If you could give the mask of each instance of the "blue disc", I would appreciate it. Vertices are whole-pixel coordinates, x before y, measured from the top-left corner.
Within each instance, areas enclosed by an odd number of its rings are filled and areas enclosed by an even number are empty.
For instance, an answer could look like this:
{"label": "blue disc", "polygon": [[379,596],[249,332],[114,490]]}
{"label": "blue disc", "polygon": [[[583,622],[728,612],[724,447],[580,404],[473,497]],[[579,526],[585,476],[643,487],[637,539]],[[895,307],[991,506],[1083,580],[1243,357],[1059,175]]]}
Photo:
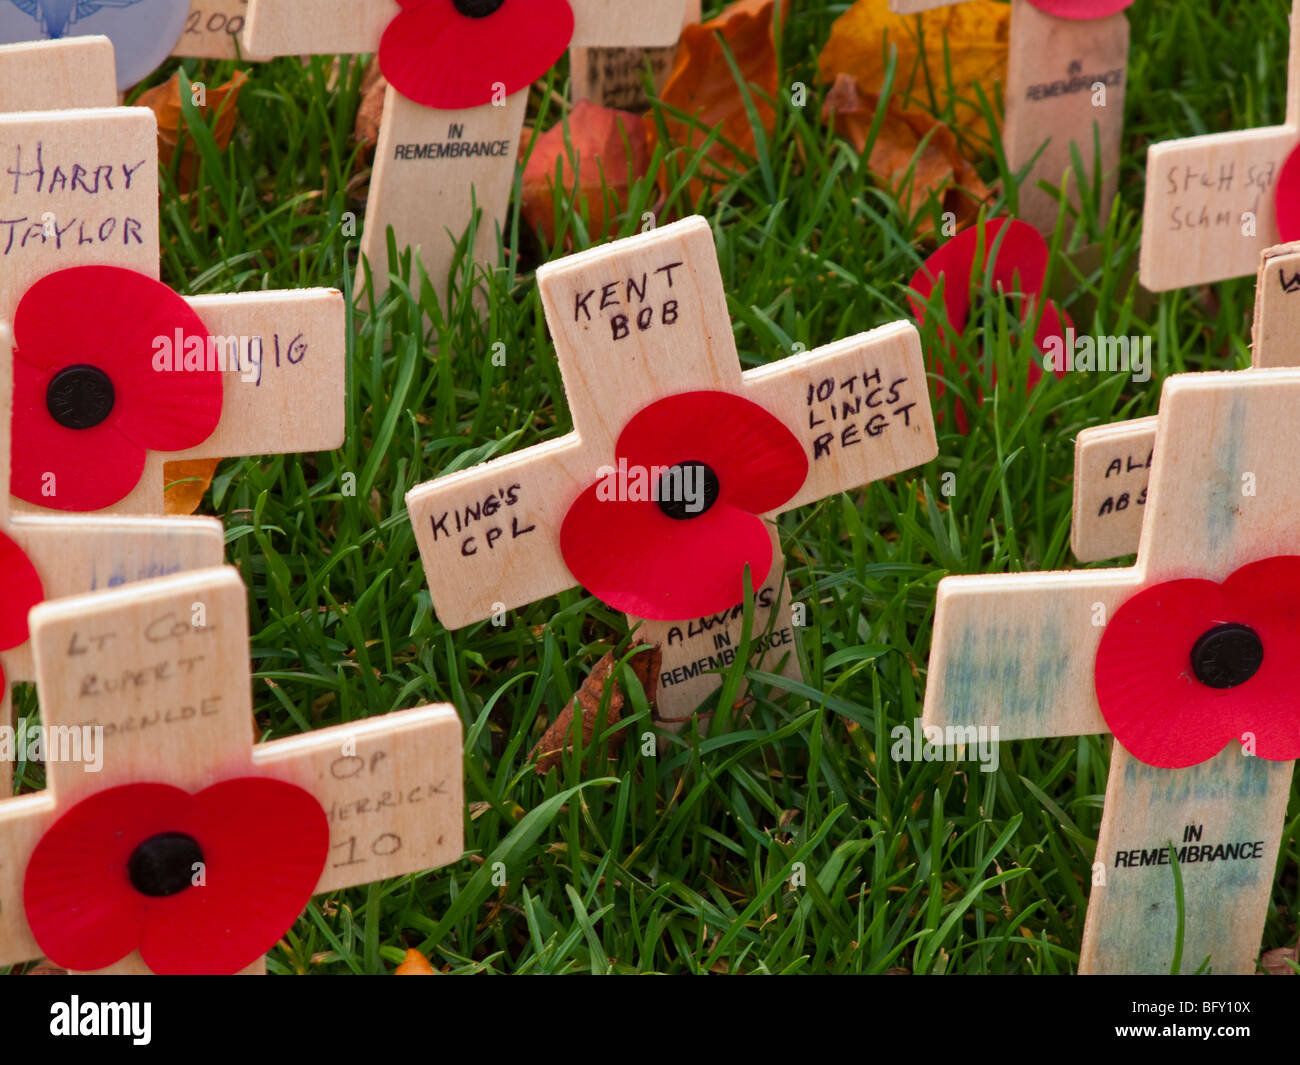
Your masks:
{"label": "blue disc", "polygon": [[112,40],[116,55],[118,90],[124,91],[144,78],[165,61],[183,34],[191,0],[0,0],[0,45],[87,35],[104,35]]}

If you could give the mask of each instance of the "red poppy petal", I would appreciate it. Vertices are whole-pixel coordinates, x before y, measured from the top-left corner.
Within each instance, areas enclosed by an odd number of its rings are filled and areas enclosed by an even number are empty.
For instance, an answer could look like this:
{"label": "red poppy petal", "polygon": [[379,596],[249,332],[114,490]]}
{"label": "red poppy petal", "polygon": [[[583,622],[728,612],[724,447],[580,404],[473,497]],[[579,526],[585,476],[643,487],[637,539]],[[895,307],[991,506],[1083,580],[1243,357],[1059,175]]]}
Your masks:
{"label": "red poppy petal", "polygon": [[[30,560],[19,546],[4,533],[0,531],[0,587],[3,591],[3,607],[0,611],[0,650],[8,650],[22,645],[29,639],[28,614],[31,609],[44,600],[44,589],[39,575]],[[0,694],[4,686],[0,681]]]}
{"label": "red poppy petal", "polygon": [[[1165,582],[1138,593],[1119,609],[1103,634],[1096,661],[1095,681],[1100,711],[1122,746],[1144,763],[1161,768],[1184,768],[1207,760],[1247,733],[1254,734],[1256,755],[1273,760],[1292,760],[1300,756],[1300,713],[1295,704],[1293,666],[1300,640],[1296,603],[1300,592],[1300,557],[1288,556],[1246,566],[1221,585],[1200,579]],[[1264,661],[1253,677],[1235,688],[1214,689],[1197,680],[1191,661],[1192,648],[1206,631],[1225,623],[1246,624],[1255,631],[1264,647]]]}
{"label": "red poppy petal", "polygon": [[195,795],[199,823],[194,835],[203,850],[205,883],[168,898],[151,900],[140,941],[140,953],[151,970],[159,974],[233,974],[247,967],[273,948],[302,912],[320,880],[330,848],[328,820],[318,801],[308,792],[292,784],[265,778],[242,778],[219,783]]}
{"label": "red poppy petal", "polygon": [[[1046,355],[1049,338],[1059,338],[1063,351],[1067,328],[1073,328],[1070,317],[1059,310],[1054,302],[1049,301],[1044,308],[1038,329],[1035,335],[1035,344],[1040,355]],[[1028,381],[1031,388],[1042,378],[1042,359],[1031,364],[1028,375]],[[1054,374],[1059,379],[1064,379],[1066,372],[1064,364],[1054,367]]]}
{"label": "red poppy petal", "polygon": [[1134,0],[1028,0],[1032,5],[1048,14],[1067,19],[1084,20],[1102,18],[1119,12],[1131,6]]}
{"label": "red poppy petal", "polygon": [[477,19],[460,14],[451,0],[428,0],[404,5],[404,11],[393,19],[382,37],[379,54],[382,72],[395,89],[408,99],[428,107],[451,110],[475,107],[491,103],[497,83],[504,84],[508,96],[539,80],[565,52],[574,33],[574,14],[567,0],[505,0],[495,13]]}
{"label": "red poppy petal", "polygon": [[23,501],[55,510],[86,512],[106,508],[126,497],[139,484],[146,462],[146,449],[123,436],[111,419],[87,430],[74,430],[62,426],[51,416],[44,400],[51,373],[15,360],[12,426],[11,493]]}
{"label": "red poppy petal", "polygon": [[[209,366],[208,352],[216,350],[209,332],[185,300],[167,286],[144,275],[118,267],[92,266],[66,269],[40,279],[24,294],[15,314],[15,359],[46,372],[45,385],[49,375],[70,365],[87,364],[103,370],[114,384],[115,402],[109,422],[139,446],[156,451],[180,451],[199,445],[212,434],[220,420],[223,395],[222,373],[215,365]],[[202,354],[202,368],[184,369],[184,356]],[[44,391],[23,396],[24,403],[44,406]]]}
{"label": "red poppy petal", "polygon": [[1284,163],[1278,181],[1275,197],[1277,217],[1282,243],[1288,243],[1300,240],[1300,146],[1297,146]]}
{"label": "red poppy petal", "polygon": [[627,423],[616,444],[616,454],[632,468],[651,470],[693,461],[706,464],[717,474],[720,486],[719,502],[757,515],[777,509],[797,493],[807,479],[809,463],[805,450],[793,433],[766,409],[742,397],[719,391],[698,391],[670,396],[641,410]]}
{"label": "red poppy petal", "polygon": [[87,973],[116,963],[137,948],[148,901],[132,887],[126,873],[129,857],[140,842],[164,831],[185,831],[194,816],[194,800],[181,789],[159,784],[133,784],[98,792],[74,806],[51,826],[35,847],[24,877],[24,904],[27,921],[40,949],[57,965]]}
{"label": "red poppy petal", "polygon": [[612,607],[646,620],[685,620],[728,610],[744,600],[743,571],[749,565],[754,588],[758,589],[771,571],[773,558],[771,537],[764,522],[750,513],[720,502],[698,517],[678,521],[665,515],[655,502],[602,500],[598,484],[587,489],[567,512],[561,528],[561,552],[572,574],[587,590]]}

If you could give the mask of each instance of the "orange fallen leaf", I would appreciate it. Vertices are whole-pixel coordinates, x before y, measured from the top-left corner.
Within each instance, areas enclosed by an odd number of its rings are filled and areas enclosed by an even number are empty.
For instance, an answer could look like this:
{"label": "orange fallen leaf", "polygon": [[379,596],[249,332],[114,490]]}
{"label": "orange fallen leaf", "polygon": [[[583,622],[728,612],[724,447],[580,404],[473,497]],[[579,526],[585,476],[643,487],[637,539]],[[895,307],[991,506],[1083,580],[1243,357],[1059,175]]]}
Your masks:
{"label": "orange fallen leaf", "polygon": [[[138,106],[148,107],[154,111],[158,122],[158,143],[161,166],[171,166],[184,126],[179,72],[166,82],[141,94],[137,101]],[[238,116],[238,95],[248,77],[244,71],[236,71],[230,81],[219,87],[206,90],[206,99],[200,109],[205,117],[215,113],[217,117],[213,129],[213,137],[219,149],[224,150],[232,139]],[[187,140],[181,151],[177,186],[186,192],[194,188],[197,154],[191,141]]]}
{"label": "orange fallen leaf", "polygon": [[997,102],[998,84],[1005,81],[1010,27],[1010,6],[990,0],[970,0],[908,16],[889,12],[888,0],[859,0],[833,24],[829,39],[818,60],[822,81],[831,84],[839,73],[852,74],[864,93],[879,93],[883,87],[889,46],[897,49],[898,57],[893,90],[903,95],[903,103],[944,116],[951,101],[956,127],[985,139],[991,137],[973,87],[980,86],[992,105]]}
{"label": "orange fallen leaf", "polygon": [[219,460],[200,459],[165,462],[164,469],[166,515],[193,515],[197,511],[219,465]]}
{"label": "orange fallen leaf", "polygon": [[429,960],[419,951],[413,948],[407,950],[402,964],[394,971],[394,975],[438,975]]}
{"label": "orange fallen leaf", "polygon": [[572,202],[575,211],[586,213],[590,237],[595,241],[604,237],[612,219],[625,208],[629,187],[647,172],[650,155],[644,126],[639,116],[580,101],[565,120],[536,137],[523,177],[521,210],[528,223],[544,232],[552,244],[556,238],[556,196],[564,206]]}
{"label": "orange fallen leaf", "polygon": [[[672,143],[694,154],[716,129],[720,132],[691,183],[691,199],[697,199],[706,184],[725,182],[730,174],[742,166],[732,145],[742,153],[753,154],[757,145],[744,97],[718,39],[718,34],[726,43],[749,89],[754,108],[764,129],[770,134],[775,127],[775,110],[769,99],[778,93],[774,24],[775,0],[735,0],[716,19],[684,28],[674,67],[660,95],[662,102],[695,118],[689,123],[666,113],[662,117]],[[653,131],[653,118],[646,118],[647,126]]]}
{"label": "orange fallen leaf", "polygon": [[[616,675],[610,679],[619,661],[611,651],[599,661],[572,700],[548,728],[529,756],[537,759],[536,771],[541,776],[560,765],[564,755],[572,750],[571,732],[576,706],[582,709],[582,735],[584,749],[591,744],[607,682],[611,686],[605,722],[607,728],[620,720],[626,697]],[[662,659],[661,649],[657,647],[635,653],[628,660],[649,701],[653,704],[657,691],[658,677]],[[616,751],[626,739],[625,731],[611,736],[611,750]]]}
{"label": "orange fallen leaf", "polygon": [[[961,153],[953,131],[921,111],[897,107],[891,102],[886,103],[886,111],[867,160],[875,178],[900,197],[902,206],[909,220],[925,207],[931,196],[939,196],[941,211],[954,213],[959,229],[975,219],[980,205],[992,196],[972,165]],[[862,92],[852,75],[838,74],[823,104],[823,118],[861,154],[864,150],[881,104],[879,95]],[[918,231],[924,233],[934,229],[934,217],[925,218]]]}

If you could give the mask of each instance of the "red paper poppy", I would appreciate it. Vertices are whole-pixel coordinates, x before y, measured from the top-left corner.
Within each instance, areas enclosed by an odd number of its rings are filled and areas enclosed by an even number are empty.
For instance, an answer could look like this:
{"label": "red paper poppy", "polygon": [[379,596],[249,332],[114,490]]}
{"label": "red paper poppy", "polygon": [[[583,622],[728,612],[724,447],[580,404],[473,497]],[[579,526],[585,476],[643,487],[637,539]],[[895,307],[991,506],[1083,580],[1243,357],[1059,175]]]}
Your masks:
{"label": "red paper poppy", "polygon": [[125,498],[141,480],[147,451],[180,451],[196,446],[212,435],[220,420],[223,397],[222,371],[211,357],[216,348],[205,326],[185,300],[165,285],[139,273],[116,267],[93,266],[67,269],[45,276],[26,291],[15,312],[12,493],[25,501],[53,509],[79,512],[103,509]]}
{"label": "red paper poppy", "polygon": [[[44,591],[39,575],[30,560],[19,546],[4,533],[0,531],[0,587],[3,591],[3,607],[0,611],[0,652],[22,646],[29,638],[28,615],[31,609],[44,600]],[[6,685],[4,673],[0,669],[0,696],[4,693]]]}
{"label": "red paper poppy", "polygon": [[1275,197],[1277,218],[1282,242],[1289,243],[1300,240],[1300,144],[1285,161],[1279,176]]}
{"label": "red paper poppy", "polygon": [[1032,5],[1048,14],[1067,19],[1084,20],[1101,18],[1115,14],[1131,6],[1134,0],[1029,0]]}
{"label": "red paper poppy", "polygon": [[1239,569],[1222,584],[1196,579],[1176,580],[1149,587],[1131,598],[1118,610],[1104,632],[1096,658],[1095,683],[1100,710],[1119,743],[1140,761],[1161,768],[1183,768],[1209,760],[1234,741],[1247,742],[1256,756],[1276,762],[1300,759],[1300,703],[1297,699],[1295,666],[1300,657],[1300,555],[1270,558]]}
{"label": "red paper poppy", "polygon": [[568,0],[396,0],[403,9],[383,33],[379,54],[382,73],[397,91],[413,102],[436,109],[465,109],[491,103],[498,83],[509,96],[542,77],[567,49],[574,33],[574,15]]}
{"label": "red paper poppy", "polygon": [[193,795],[170,785],[140,783],[111,788],[83,800],[56,821],[37,844],[24,876],[24,904],[29,927],[40,948],[55,964],[77,971],[93,971],[112,965],[138,949],[146,965],[156,974],[233,974],[247,967],[271,949],[298,917],[319,882],[329,852],[327,817],[313,795],[293,785],[264,777],[224,781]]}
{"label": "red paper poppy", "polygon": [[778,509],[798,492],[807,478],[809,462],[803,446],[784,424],[760,406],[734,394],[700,390],[668,397],[643,409],[630,420],[615,443],[615,466],[601,468],[602,480],[587,488],[567,512],[561,527],[561,549],[567,565],[580,584],[609,605],[643,619],[683,620],[728,610],[744,600],[743,570],[748,566],[756,590],[771,572],[773,557],[770,531],[759,515]]}
{"label": "red paper poppy", "polygon": [[[993,290],[1021,297],[1019,311],[1023,322],[1031,323],[1043,296],[1050,250],[1042,235],[1030,224],[1007,218],[993,218],[980,225],[966,229],[940,246],[912,278],[909,304],[919,324],[924,322],[934,290],[943,277],[943,298],[947,326],[939,331],[946,344],[949,339],[948,329],[955,334],[963,333],[974,317],[976,287],[987,277]],[[1040,354],[1046,354],[1049,338],[1064,338],[1068,321],[1049,300],[1044,306],[1034,340]],[[1031,390],[1043,376],[1042,359],[1035,359],[1028,368],[1028,384]],[[964,434],[969,426],[965,410],[958,406],[956,421],[959,431]],[[936,381],[936,397],[941,397],[946,390],[942,380]],[[1055,370],[1057,377],[1064,377],[1064,368]],[[983,259],[977,262],[982,243]]]}

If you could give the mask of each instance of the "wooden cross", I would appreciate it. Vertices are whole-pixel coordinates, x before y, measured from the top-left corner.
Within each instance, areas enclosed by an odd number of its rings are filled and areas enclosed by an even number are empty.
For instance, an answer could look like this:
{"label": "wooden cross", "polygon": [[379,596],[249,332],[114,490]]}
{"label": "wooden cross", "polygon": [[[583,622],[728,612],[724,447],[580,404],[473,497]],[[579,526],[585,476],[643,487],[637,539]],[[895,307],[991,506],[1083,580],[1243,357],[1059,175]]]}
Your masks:
{"label": "wooden cross", "polygon": [[[645,69],[648,63],[652,72],[656,94],[661,91],[673,69],[678,44],[658,47],[596,47],[574,46],[570,50],[571,92],[574,102],[587,100],[602,106],[629,111],[645,110],[649,104],[644,82]],[[699,23],[702,18],[702,0],[687,0],[683,26]]]}
{"label": "wooden cross", "polygon": [[1280,240],[1275,201],[1278,178],[1288,157],[1300,144],[1300,7],[1292,7],[1286,120],[1281,126],[1207,135],[1155,144],[1149,150],[1139,280],[1149,291],[1162,291],[1249,275],[1258,265],[1261,253]]}
{"label": "wooden cross", "polygon": [[[12,375],[0,372],[0,530],[18,544],[34,566],[47,599],[56,599],[179,572],[220,565],[224,555],[224,531],[219,521],[207,518],[148,518],[64,516],[13,516],[10,512],[9,478]],[[0,700],[0,726],[8,726],[13,719],[11,689],[14,683],[32,683],[36,677],[30,641],[0,652],[0,665],[6,681]],[[0,325],[0,366],[10,366],[12,341],[6,328]],[[12,765],[0,757],[0,795],[9,795],[12,788]]]}
{"label": "wooden cross", "polygon": [[[702,390],[736,393],[763,407],[791,430],[810,459],[807,480],[781,510],[790,510],[931,461],[938,453],[919,338],[913,324],[900,322],[742,374],[711,229],[698,217],[548,264],[538,271],[538,282],[575,426],[571,434],[415,488],[406,497],[438,616],[449,629],[462,627],[576,586],[559,546],[562,520],[574,501],[615,458],[615,442],[629,418],[667,396]],[[740,642],[742,618],[642,622],[637,639],[664,647],[657,706],[662,719],[681,722],[718,686],[717,667],[728,664]],[[757,595],[754,634],[773,631],[762,659],[796,668],[789,591],[778,563]],[[500,495],[500,505],[483,502]]]}
{"label": "wooden cross", "polygon": [[[1073,553],[1082,562],[1094,562],[1130,555],[1138,550],[1157,435],[1157,417],[1119,422],[1080,432],[1076,444],[1072,538]],[[1295,338],[1300,335],[1300,242],[1264,251],[1258,277],[1252,350],[1252,369],[1300,367],[1300,347]]]}
{"label": "wooden cross", "polygon": [[[1004,149],[1010,170],[1030,169],[1020,189],[1018,216],[1048,235],[1054,230],[1059,210],[1058,198],[1038,187],[1040,181],[1058,189],[1068,174],[1070,202],[1079,202],[1072,148],[1079,150],[1091,184],[1096,147],[1100,145],[1102,176],[1101,218],[1107,217],[1118,190],[1129,51],[1129,24],[1124,11],[1096,19],[1068,19],[1048,14],[1026,0],[1011,0],[1010,36],[1005,101]],[[893,12],[911,14],[951,4],[961,0],[889,0]]]}
{"label": "wooden cross", "polygon": [[[147,108],[109,108],[0,115],[0,320],[11,320],[21,297],[34,282],[60,270],[87,265],[122,267],[158,279],[160,242],[156,118]],[[162,514],[165,461],[337,449],[345,436],[346,307],[341,293],[331,288],[192,297],[187,300],[212,335],[224,370],[224,401],[220,425],[204,443],[187,451],[150,453],[136,490],[107,510],[127,514]],[[75,89],[69,85],[53,99],[65,104]],[[22,506],[39,512],[41,505],[28,500]]]}
{"label": "wooden cross", "polygon": [[[1292,518],[1300,506],[1291,442],[1300,431],[1300,370],[1284,369],[1178,375],[1164,383],[1150,490],[1136,566],[1124,569],[947,578],[940,584],[923,726],[958,738],[974,727],[996,725],[1002,740],[1107,733],[1094,686],[1094,668],[1105,627],[1129,598],[1152,585],[1188,577],[1220,582],[1248,563],[1300,552],[1300,535]],[[1145,860],[1172,842],[1176,849],[1189,839],[1211,848],[1211,859],[1181,864],[1185,903],[1181,970],[1192,973],[1208,960],[1214,972],[1252,972],[1259,949],[1291,781],[1292,765],[1249,756],[1234,742],[1211,760],[1187,769],[1157,769],[1138,761],[1117,741],[1113,748],[1095,867],[1078,872],[1092,884],[1079,971],[1113,973],[1168,972],[1173,964],[1179,920],[1170,863]]]}
{"label": "wooden cross", "polygon": [[[496,267],[498,242],[512,189],[528,95],[527,89],[511,94],[499,102],[459,111],[434,109],[412,102],[390,87],[386,95],[360,248],[363,260],[370,262],[376,301],[388,287],[387,230],[392,226],[398,250],[416,248],[440,300],[445,296],[456,247],[480,211],[471,259],[489,270]],[[400,10],[395,0],[250,0],[244,40],[249,54],[258,57],[300,54],[376,53],[383,32]],[[572,46],[668,46],[678,40],[687,0],[660,0],[654,4],[640,4],[633,0],[570,0],[576,17]],[[456,142],[493,146],[493,155],[428,156],[427,148]],[[364,263],[359,268],[357,289],[364,284]]]}
{"label": "wooden cross", "polygon": [[[194,793],[221,781],[256,775],[278,779],[308,790],[319,802],[329,818],[330,850],[316,894],[430,869],[459,859],[464,846],[460,718],[451,706],[427,706],[261,744],[254,743],[245,587],[234,569],[220,568],[142,583],[126,589],[47,604],[32,613],[32,628],[45,726],[101,730],[82,742],[82,761],[48,761],[46,790],[0,801],[0,966],[42,956],[24,915],[23,884],[28,861],[42,835],[69,808],[97,792],[131,783],[163,783]],[[103,972],[148,972],[137,952]],[[88,771],[86,752],[94,741],[100,771]],[[245,972],[265,971],[260,961]]]}

